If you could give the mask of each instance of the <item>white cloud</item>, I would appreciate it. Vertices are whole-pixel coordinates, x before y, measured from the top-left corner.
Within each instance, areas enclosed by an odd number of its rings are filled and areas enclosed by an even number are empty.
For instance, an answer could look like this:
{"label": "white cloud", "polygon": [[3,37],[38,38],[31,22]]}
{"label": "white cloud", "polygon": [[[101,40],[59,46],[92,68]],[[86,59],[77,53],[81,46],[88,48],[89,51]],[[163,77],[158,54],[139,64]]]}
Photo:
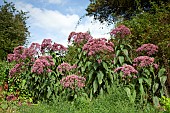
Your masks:
{"label": "white cloud", "polygon": [[[56,10],[50,10],[34,7],[33,5],[24,3],[22,2],[17,2],[16,5],[17,9],[19,9],[25,11],[29,11],[29,15],[30,17],[28,20],[28,25],[30,26],[30,30],[31,34],[30,42],[36,42],[41,43],[41,41],[45,38],[52,38],[52,40],[58,43],[60,43],[66,46],[67,44],[67,38],[70,32],[74,31],[75,29],[75,27],[80,17],[76,14],[67,14],[65,15],[60,12]],[[108,33],[109,32],[111,28],[106,27],[105,25],[101,25],[100,22],[92,23],[91,24],[92,18],[85,17],[83,20],[78,26],[76,30],[78,32],[87,32],[89,29],[93,37],[97,38],[98,37],[104,37],[109,38],[109,35],[104,33]],[[60,0],[51,0],[51,2],[54,1],[58,1],[58,4]],[[100,28],[103,27],[103,29]]]}

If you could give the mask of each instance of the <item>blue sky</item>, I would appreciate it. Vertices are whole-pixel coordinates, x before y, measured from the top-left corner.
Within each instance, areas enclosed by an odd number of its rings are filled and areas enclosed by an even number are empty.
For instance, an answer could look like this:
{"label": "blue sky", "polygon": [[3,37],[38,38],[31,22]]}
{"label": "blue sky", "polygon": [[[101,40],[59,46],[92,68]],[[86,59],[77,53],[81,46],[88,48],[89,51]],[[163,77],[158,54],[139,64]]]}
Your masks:
{"label": "blue sky", "polygon": [[[91,34],[94,38],[101,38],[106,37],[104,38],[109,38],[109,34],[106,34],[112,29],[114,25],[107,27],[106,24],[101,24],[97,21],[93,21],[93,17],[86,17],[82,19],[82,20],[76,29],[75,28],[78,21],[80,17],[84,15],[86,12],[85,10],[90,2],[88,1],[90,0],[7,0],[5,1],[12,2],[13,2],[18,10],[28,11],[29,20],[28,18],[27,22],[27,26],[30,26],[29,30],[31,34],[31,37],[29,37],[29,41],[30,43],[35,42],[41,43],[43,39],[47,38],[51,38],[53,42],[59,43],[64,45],[67,46],[67,38],[70,32],[74,31],[79,32],[85,32],[89,30],[90,30]],[[0,0],[0,6],[3,2]]]}

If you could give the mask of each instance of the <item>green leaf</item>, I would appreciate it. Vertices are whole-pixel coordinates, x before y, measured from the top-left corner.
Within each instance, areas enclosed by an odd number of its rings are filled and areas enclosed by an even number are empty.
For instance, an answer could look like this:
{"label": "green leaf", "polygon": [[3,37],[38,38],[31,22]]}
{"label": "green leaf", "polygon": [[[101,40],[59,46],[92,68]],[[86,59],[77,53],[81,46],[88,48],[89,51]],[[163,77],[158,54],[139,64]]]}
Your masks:
{"label": "green leaf", "polygon": [[143,83],[142,85],[143,81],[143,78],[139,78],[138,80],[139,80],[140,87],[139,88],[141,96],[141,100],[144,96],[145,92],[144,93]]}
{"label": "green leaf", "polygon": [[47,98],[49,98],[50,97],[52,93],[50,87],[48,85],[47,89],[48,87],[47,92]]}
{"label": "green leaf", "polygon": [[88,81],[91,81],[94,71],[95,70],[91,70],[89,74],[88,73],[89,79]]}
{"label": "green leaf", "polygon": [[151,78],[145,79],[147,78],[143,78],[143,79],[147,84],[150,88],[151,86],[152,79]]}
{"label": "green leaf", "polygon": [[22,79],[22,88],[23,90],[26,82],[25,78],[23,81]]}
{"label": "green leaf", "polygon": [[102,64],[106,71],[107,69],[108,71],[108,67],[106,62],[102,62]]}
{"label": "green leaf", "polygon": [[124,45],[120,45],[120,49],[123,50],[124,49]]}
{"label": "green leaf", "polygon": [[99,84],[102,84],[104,75],[102,72],[103,71],[99,71],[97,74],[97,76]]}
{"label": "green leaf", "polygon": [[119,56],[118,58],[121,65],[123,65],[124,61],[124,56]]}
{"label": "green leaf", "polygon": [[102,87],[100,90],[100,95],[103,96],[104,92]]}
{"label": "green leaf", "polygon": [[82,66],[81,69],[82,73],[83,72],[85,71],[85,67]]}
{"label": "green leaf", "polygon": [[96,92],[98,88],[98,84],[96,78],[93,82],[93,87],[94,91],[93,89],[94,93]]}
{"label": "green leaf", "polygon": [[166,72],[165,68],[161,68],[158,73],[158,77],[162,76],[163,74],[164,76],[165,70]]}
{"label": "green leaf", "polygon": [[126,86],[124,90],[126,91],[126,92],[129,99],[130,99],[131,95],[131,92],[129,88],[127,87]]}
{"label": "green leaf", "polygon": [[123,52],[126,56],[127,58],[128,56],[128,50],[126,49],[121,50],[123,51]]}
{"label": "green leaf", "polygon": [[157,90],[159,85],[158,83],[154,83],[152,91],[153,91],[153,95]]}
{"label": "green leaf", "polygon": [[119,55],[121,51],[119,50],[117,50],[116,53],[116,57],[119,56]]}
{"label": "green leaf", "polygon": [[94,69],[97,70],[98,66],[98,63],[95,63],[94,65]]}
{"label": "green leaf", "polygon": [[149,75],[150,77],[150,71],[148,69],[144,69],[144,71],[148,78]]}
{"label": "green leaf", "polygon": [[157,96],[154,96],[153,98],[153,102],[155,107],[158,107],[159,103],[159,100]]}
{"label": "green leaf", "polygon": [[167,79],[167,76],[161,76],[160,79],[161,84],[163,87]]}

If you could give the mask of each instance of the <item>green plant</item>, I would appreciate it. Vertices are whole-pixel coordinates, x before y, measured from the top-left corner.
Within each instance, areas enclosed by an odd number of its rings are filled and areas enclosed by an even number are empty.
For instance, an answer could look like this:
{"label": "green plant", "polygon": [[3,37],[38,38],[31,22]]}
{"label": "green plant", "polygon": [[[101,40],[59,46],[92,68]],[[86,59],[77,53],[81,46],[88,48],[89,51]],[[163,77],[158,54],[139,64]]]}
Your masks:
{"label": "green plant", "polygon": [[168,98],[164,96],[163,96],[159,99],[162,106],[165,110],[166,112],[164,113],[169,113],[170,111],[170,98]]}

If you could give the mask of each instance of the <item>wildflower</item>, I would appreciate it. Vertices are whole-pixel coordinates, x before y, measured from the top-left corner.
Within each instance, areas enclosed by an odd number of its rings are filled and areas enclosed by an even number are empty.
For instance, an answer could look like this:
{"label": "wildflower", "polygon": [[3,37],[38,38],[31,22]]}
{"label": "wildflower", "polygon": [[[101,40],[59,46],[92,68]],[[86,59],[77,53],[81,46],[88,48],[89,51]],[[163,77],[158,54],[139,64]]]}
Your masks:
{"label": "wildflower", "polygon": [[17,99],[12,93],[11,95],[7,96],[6,99],[8,101],[13,101]]}
{"label": "wildflower", "polygon": [[78,76],[73,74],[74,75],[70,75],[68,76],[63,78],[60,82],[63,87],[68,88],[75,89],[76,87],[81,88],[82,88],[86,85],[85,84],[86,79],[83,77]]}
{"label": "wildflower", "polygon": [[149,44],[144,44],[140,47],[136,49],[138,50],[135,51],[139,52],[143,52],[142,51],[146,52],[148,56],[150,56],[156,53],[157,51],[158,53],[158,46],[157,46],[153,44],[147,43]]}
{"label": "wildflower", "polygon": [[22,62],[20,63],[15,65],[9,72],[10,77],[11,77],[17,73],[21,72],[21,69],[23,68],[21,68],[23,64]]}
{"label": "wildflower", "polygon": [[[126,65],[124,65],[121,67],[116,68],[114,71],[115,72],[122,71],[125,77],[126,76],[133,74],[137,74],[138,72],[133,66],[125,64]],[[136,77],[137,76],[133,77],[136,78]]]}
{"label": "wildflower", "polygon": [[121,25],[111,31],[112,32],[109,34],[114,35],[117,36],[115,37],[120,36],[121,38],[125,38],[124,37],[131,34],[130,29],[124,25]]}
{"label": "wildflower", "polygon": [[154,60],[155,59],[148,56],[140,56],[136,58],[132,61],[134,62],[133,66],[147,67],[148,66],[153,64]]}
{"label": "wildflower", "polygon": [[67,49],[67,48],[60,44],[54,43],[52,46],[52,50],[55,51],[66,51]]}
{"label": "wildflower", "polygon": [[52,49],[52,43],[51,39],[45,39],[42,41],[41,48],[41,52],[43,53]]}
{"label": "wildflower", "polygon": [[80,33],[72,32],[71,32],[68,38],[68,42],[72,41],[71,40],[72,37],[74,42],[75,43],[79,44],[84,41],[88,41],[88,40],[93,38],[90,34],[86,32],[87,33],[78,32]]}
{"label": "wildflower", "polygon": [[106,53],[110,53],[114,52],[113,46],[115,45],[113,43],[109,41],[109,42],[106,41],[108,40],[104,38],[101,38],[97,39],[92,39],[88,40],[88,42],[83,46],[83,50],[89,53],[87,54],[90,56],[97,54],[95,53],[101,53],[99,52]]}
{"label": "wildflower", "polygon": [[55,65],[53,61],[51,56],[41,56],[41,57],[37,59],[33,65],[31,72],[37,73],[38,74],[42,74],[46,68],[46,72],[50,72],[52,71],[48,68],[51,66]]}
{"label": "wildflower", "polygon": [[159,65],[157,64],[153,64],[154,68],[157,69],[158,69]]}
{"label": "wildflower", "polygon": [[64,62],[57,67],[57,68],[60,73],[65,73],[67,71],[71,71],[69,70],[74,69],[78,66],[75,65],[71,66],[70,64]]}

